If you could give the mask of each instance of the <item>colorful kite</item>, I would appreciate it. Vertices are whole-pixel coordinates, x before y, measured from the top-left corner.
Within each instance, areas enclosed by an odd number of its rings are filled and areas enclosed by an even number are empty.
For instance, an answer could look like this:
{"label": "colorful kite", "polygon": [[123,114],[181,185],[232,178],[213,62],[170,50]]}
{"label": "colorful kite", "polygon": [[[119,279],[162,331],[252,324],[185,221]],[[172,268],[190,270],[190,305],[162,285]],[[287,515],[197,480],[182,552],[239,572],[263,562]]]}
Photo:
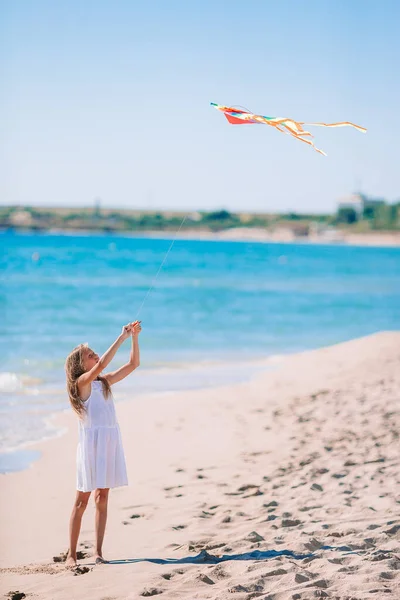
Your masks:
{"label": "colorful kite", "polygon": [[282,132],[291,135],[297,139],[313,147],[318,152],[326,156],[326,153],[315,147],[314,143],[308,138],[313,137],[311,133],[303,129],[303,125],[330,127],[336,127],[351,126],[364,133],[366,132],[366,129],[350,122],[326,123],[310,123],[298,122],[291,119],[278,117],[270,117],[254,114],[244,110],[240,110],[236,108],[219,105],[214,102],[210,105],[223,112],[230,124],[264,124],[269,125]]}

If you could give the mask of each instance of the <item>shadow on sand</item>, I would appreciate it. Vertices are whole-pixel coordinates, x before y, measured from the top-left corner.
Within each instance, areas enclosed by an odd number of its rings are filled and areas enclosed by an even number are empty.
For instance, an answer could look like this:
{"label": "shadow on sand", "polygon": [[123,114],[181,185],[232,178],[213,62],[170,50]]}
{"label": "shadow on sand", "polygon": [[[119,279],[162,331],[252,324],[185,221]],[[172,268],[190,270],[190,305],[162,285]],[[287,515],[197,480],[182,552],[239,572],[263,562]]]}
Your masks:
{"label": "shadow on sand", "polygon": [[215,564],[228,561],[253,560],[264,560],[274,558],[281,556],[287,556],[299,560],[312,557],[314,554],[297,554],[288,550],[276,551],[277,550],[245,552],[247,553],[217,556],[210,554],[204,549],[197,555],[178,558],[174,559],[152,558],[139,558],[129,559],[111,560],[106,564],[130,564],[140,562],[150,562],[156,564],[170,565],[187,564]]}
{"label": "shadow on sand", "polygon": [[[106,564],[116,565],[127,564],[131,564],[143,562],[149,562],[154,564],[167,565],[192,564],[208,564],[210,565],[228,561],[258,561],[271,559],[283,556],[298,560],[317,558],[314,552],[304,554],[300,554],[287,550],[278,551],[274,550],[261,551],[257,550],[240,554],[226,554],[218,556],[209,553],[203,549],[199,554],[190,556],[172,559],[166,558],[136,558],[113,560],[107,561]],[[336,546],[322,545],[318,550],[338,551],[346,555],[355,554],[364,554],[366,551],[354,550],[348,546],[344,546],[334,547]],[[375,550],[373,554],[389,553],[387,551]]]}

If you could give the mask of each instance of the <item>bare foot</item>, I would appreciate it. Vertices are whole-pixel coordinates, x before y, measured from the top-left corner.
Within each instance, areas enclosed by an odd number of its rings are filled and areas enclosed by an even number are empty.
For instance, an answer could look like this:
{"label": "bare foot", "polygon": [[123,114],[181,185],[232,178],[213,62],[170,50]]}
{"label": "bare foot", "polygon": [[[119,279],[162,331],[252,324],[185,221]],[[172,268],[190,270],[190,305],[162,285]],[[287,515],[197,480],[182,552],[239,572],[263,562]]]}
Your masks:
{"label": "bare foot", "polygon": [[101,555],[97,554],[96,556],[95,554],[95,564],[106,564],[107,562]]}
{"label": "bare foot", "polygon": [[65,566],[69,568],[72,568],[77,566],[77,564],[76,559],[71,556],[68,556],[65,562]]}

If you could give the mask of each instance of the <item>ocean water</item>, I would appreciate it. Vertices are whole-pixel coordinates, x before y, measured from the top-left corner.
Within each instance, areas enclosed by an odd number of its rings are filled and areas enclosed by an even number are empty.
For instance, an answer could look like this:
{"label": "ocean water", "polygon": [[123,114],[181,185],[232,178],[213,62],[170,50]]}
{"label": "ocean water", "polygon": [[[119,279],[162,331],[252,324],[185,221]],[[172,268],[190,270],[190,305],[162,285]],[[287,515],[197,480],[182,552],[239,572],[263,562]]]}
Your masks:
{"label": "ocean water", "polygon": [[[336,343],[382,330],[400,329],[400,248],[376,248],[333,245],[279,244],[177,240],[155,283],[154,278],[171,243],[171,239],[102,235],[17,234],[7,231],[0,235],[2,250],[0,255],[1,287],[0,445],[0,471],[20,469],[28,460],[27,448],[38,439],[59,433],[50,422],[53,414],[68,407],[64,377],[64,361],[71,348],[86,341],[100,354],[117,338],[123,324],[138,317],[142,320],[141,349],[141,368],[118,387],[116,399],[132,398],[137,394],[203,387],[244,380],[257,370],[265,358]],[[129,357],[129,342],[125,342],[112,365],[119,366]],[[138,316],[138,310],[152,283],[153,288]]]}

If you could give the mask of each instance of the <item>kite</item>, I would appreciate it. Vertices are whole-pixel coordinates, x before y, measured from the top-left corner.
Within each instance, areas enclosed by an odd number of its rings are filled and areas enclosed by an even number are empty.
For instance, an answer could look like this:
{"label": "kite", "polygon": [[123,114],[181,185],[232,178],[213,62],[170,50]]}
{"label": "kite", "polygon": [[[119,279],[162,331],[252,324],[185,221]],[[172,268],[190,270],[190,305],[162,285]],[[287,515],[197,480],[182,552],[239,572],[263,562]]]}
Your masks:
{"label": "kite", "polygon": [[215,107],[219,111],[223,112],[229,123],[236,125],[241,124],[264,124],[269,125],[282,132],[288,134],[305,143],[313,147],[316,151],[325,156],[325,152],[317,148],[311,140],[306,138],[314,138],[311,133],[303,129],[303,125],[311,126],[330,127],[339,127],[350,126],[364,133],[368,130],[350,122],[326,123],[307,123],[295,121],[289,118],[275,117],[271,117],[254,114],[246,110],[240,110],[237,108],[219,105],[211,102],[211,106]]}

